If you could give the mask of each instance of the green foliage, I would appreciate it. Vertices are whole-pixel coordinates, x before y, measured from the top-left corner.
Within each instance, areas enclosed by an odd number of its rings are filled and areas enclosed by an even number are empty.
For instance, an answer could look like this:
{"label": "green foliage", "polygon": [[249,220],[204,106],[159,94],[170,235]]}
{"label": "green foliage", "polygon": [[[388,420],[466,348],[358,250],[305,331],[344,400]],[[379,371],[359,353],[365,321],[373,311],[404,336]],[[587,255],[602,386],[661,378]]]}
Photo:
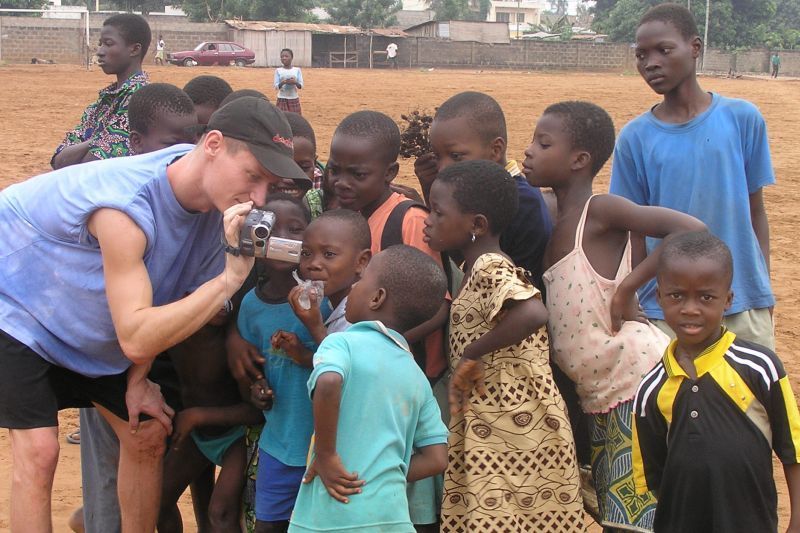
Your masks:
{"label": "green foliage", "polygon": [[182,8],[193,21],[210,21],[215,22],[227,19],[238,18],[246,20],[292,21],[308,21],[310,15],[309,10],[316,6],[314,0],[183,0]]}
{"label": "green foliage", "polygon": [[430,9],[435,12],[435,20],[439,21],[460,20],[466,20],[470,15],[470,6],[468,0],[430,0],[428,4]]}
{"label": "green foliage", "polygon": [[[7,9],[42,9],[47,5],[47,0],[0,0],[0,8]],[[21,13],[19,15],[28,16],[39,16],[37,15]],[[12,15],[12,13],[4,13],[4,16]]]}
{"label": "green foliage", "polygon": [[[776,16],[776,0],[715,0],[711,0],[709,31],[709,46],[714,48],[731,49],[764,46],[770,33],[769,29]],[[599,0],[595,6],[595,18],[592,26],[595,31],[608,34],[611,40],[625,42],[633,42],[638,21],[647,9],[663,2],[659,0]],[[706,2],[702,0],[692,0],[691,9],[696,21],[701,38],[704,32]],[[796,9],[797,0],[777,0],[788,7],[784,8],[788,14]],[[792,36],[788,27],[783,31],[780,35]],[[775,39],[781,40],[782,36]]]}
{"label": "green foliage", "polygon": [[388,27],[396,24],[397,20],[394,14],[402,8],[402,0],[329,0],[323,5],[331,17],[333,24],[351,25],[362,28]]}
{"label": "green foliage", "polygon": [[794,49],[800,48],[800,2],[797,0],[779,0],[776,7],[776,14],[768,25],[765,37],[765,42],[767,46],[771,48]]}

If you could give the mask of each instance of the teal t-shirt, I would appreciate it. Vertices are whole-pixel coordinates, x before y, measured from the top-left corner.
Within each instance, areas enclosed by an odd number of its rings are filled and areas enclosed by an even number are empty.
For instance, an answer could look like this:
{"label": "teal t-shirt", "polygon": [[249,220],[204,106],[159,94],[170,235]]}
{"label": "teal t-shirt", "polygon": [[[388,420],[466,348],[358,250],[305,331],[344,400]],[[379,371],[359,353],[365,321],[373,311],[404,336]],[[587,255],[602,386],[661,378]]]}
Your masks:
{"label": "teal t-shirt", "polygon": [[[240,333],[245,340],[258,347],[265,360],[265,376],[274,394],[272,409],[264,412],[266,422],[259,441],[259,448],[287,466],[305,466],[313,427],[312,404],[308,397],[306,385],[312,370],[296,364],[284,351],[273,349],[270,338],[278,329],[295,333],[303,345],[313,351],[317,346],[311,335],[294,313],[288,302],[272,304],[261,300],[254,289],[246,294],[241,305],[237,323]],[[326,298],[320,307],[324,319],[330,314],[330,307]]]}
{"label": "teal t-shirt", "polygon": [[406,476],[413,449],[447,442],[448,431],[441,419],[440,411],[427,379],[414,360],[406,341],[398,332],[389,329],[379,322],[359,322],[343,332],[331,334],[320,345],[314,357],[314,369],[308,382],[309,395],[313,395],[318,377],[328,371],[340,374],[343,380],[337,435],[337,450],[347,471],[358,473],[366,482],[362,493],[351,496],[347,505],[330,498],[318,476],[311,484],[301,486],[290,525],[289,532],[333,531],[382,532],[414,533],[409,516],[406,488]]}

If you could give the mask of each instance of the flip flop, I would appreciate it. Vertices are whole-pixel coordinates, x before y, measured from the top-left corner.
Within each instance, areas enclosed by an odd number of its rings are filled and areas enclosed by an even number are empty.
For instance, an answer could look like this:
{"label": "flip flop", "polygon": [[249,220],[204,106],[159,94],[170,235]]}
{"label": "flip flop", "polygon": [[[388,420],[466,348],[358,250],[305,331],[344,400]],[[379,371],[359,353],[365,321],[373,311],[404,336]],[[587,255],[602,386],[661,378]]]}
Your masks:
{"label": "flip flop", "polygon": [[71,433],[66,436],[66,441],[71,444],[80,445],[81,440],[80,439],[80,429],[77,429],[77,430]]}

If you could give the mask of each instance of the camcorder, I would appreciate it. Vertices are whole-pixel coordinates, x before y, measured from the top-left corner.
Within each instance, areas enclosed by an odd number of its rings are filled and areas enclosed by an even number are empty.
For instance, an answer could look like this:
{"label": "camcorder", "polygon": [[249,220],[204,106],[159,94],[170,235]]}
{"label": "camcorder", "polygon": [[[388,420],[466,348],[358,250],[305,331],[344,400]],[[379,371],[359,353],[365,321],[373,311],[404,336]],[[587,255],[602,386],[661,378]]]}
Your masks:
{"label": "camcorder", "polygon": [[276,218],[274,212],[257,209],[252,209],[246,217],[240,232],[239,249],[242,255],[276,260],[294,263],[299,263],[302,241],[271,236]]}

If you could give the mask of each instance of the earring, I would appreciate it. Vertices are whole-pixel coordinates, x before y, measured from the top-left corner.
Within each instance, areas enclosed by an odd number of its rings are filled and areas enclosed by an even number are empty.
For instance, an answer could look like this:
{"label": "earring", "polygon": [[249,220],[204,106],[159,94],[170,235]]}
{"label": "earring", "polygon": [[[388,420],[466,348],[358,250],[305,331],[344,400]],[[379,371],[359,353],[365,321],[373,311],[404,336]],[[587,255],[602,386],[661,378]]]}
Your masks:
{"label": "earring", "polygon": [[471,242],[474,243],[476,239],[476,236],[473,232],[471,235]]}

